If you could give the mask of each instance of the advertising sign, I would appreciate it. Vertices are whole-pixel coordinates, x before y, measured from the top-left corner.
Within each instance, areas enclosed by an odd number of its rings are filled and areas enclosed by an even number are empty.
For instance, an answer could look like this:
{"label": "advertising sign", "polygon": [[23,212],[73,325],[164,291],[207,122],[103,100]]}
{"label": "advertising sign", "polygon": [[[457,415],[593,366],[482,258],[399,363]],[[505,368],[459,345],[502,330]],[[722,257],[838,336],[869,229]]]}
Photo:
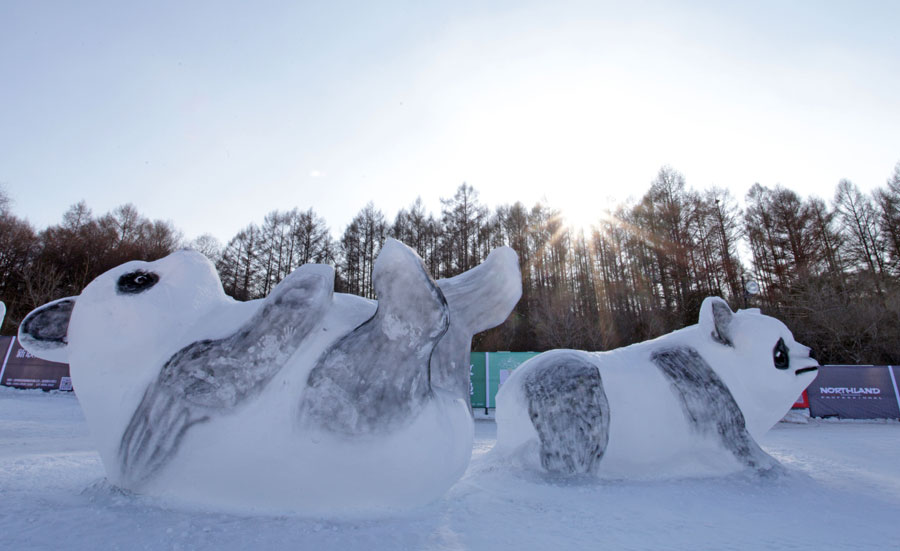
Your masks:
{"label": "advertising sign", "polygon": [[807,389],[810,407],[810,415],[814,417],[834,417],[854,419],[867,419],[900,418],[900,411],[895,372],[890,366],[821,366],[817,377]]}
{"label": "advertising sign", "polygon": [[513,371],[525,361],[536,355],[536,352],[471,352],[470,357],[470,396],[472,408],[496,408],[495,397],[499,389]]}
{"label": "advertising sign", "polygon": [[68,364],[46,361],[32,355],[19,345],[18,340],[14,337],[0,337],[0,351],[3,355],[3,362],[0,371],[0,384],[17,388],[38,388],[46,390],[72,390],[72,386]]}
{"label": "advertising sign", "polygon": [[501,385],[516,368],[530,358],[538,354],[535,352],[493,352],[488,354],[488,358],[490,371],[488,393],[488,407],[492,408],[496,407],[495,397]]}
{"label": "advertising sign", "polygon": [[800,396],[795,402],[792,407],[792,409],[809,409],[809,399],[808,394],[805,389]]}
{"label": "advertising sign", "polygon": [[470,394],[471,406],[474,408],[486,408],[486,385],[485,387],[486,358],[487,354],[483,352],[472,352],[470,355]]}

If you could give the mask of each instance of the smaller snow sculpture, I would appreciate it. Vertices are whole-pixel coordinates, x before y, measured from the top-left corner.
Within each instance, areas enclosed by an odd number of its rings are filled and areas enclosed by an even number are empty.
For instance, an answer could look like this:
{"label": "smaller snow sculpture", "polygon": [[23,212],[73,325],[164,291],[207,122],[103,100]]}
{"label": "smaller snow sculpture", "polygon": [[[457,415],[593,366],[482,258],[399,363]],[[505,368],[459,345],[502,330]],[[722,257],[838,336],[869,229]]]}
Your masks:
{"label": "smaller snow sculpture", "polygon": [[202,254],[183,250],[154,262],[128,262],[98,277],[77,296],[54,301],[29,313],[18,331],[24,347],[41,358],[69,362],[74,385],[111,483],[130,489],[222,508],[321,513],[410,507],[435,500],[464,473],[471,455],[473,430],[468,391],[469,351],[472,335],[503,322],[522,293],[516,253],[506,246],[492,252],[482,265],[455,277],[434,282],[416,253],[396,240],[387,241],[376,260],[372,276],[378,301],[333,292],[334,274],[330,265],[302,265],[275,287],[267,298],[243,303],[227,298],[214,268]]}
{"label": "smaller snow sculpture", "polygon": [[602,353],[557,349],[536,356],[516,369],[497,394],[498,454],[518,460],[524,467],[567,475],[584,474],[616,478],[722,475],[745,467],[767,472],[778,464],[755,442],[788,411],[796,398],[813,380],[819,363],[810,358],[810,349],[796,342],[784,324],[753,309],[733,313],[722,299],[711,297],[702,302],[699,323],[644,343]]}

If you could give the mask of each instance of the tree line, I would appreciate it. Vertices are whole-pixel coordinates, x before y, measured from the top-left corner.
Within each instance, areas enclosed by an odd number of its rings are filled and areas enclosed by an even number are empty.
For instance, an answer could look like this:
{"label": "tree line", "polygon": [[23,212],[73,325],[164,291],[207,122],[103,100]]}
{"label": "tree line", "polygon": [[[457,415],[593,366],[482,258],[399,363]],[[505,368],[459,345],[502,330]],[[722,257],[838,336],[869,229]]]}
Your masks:
{"label": "tree line", "polygon": [[[223,245],[208,234],[188,242],[170,222],[146,220],[130,203],[96,218],[83,202],[69,208],[60,224],[38,231],[11,212],[9,199],[0,189],[0,297],[10,309],[2,332],[9,334],[29,310],[50,300],[77,293],[101,272],[130,259],[154,260],[184,246],[198,250],[214,261],[226,293],[241,301],[264,297],[292,270],[307,262],[332,264],[336,270],[336,290],[373,298],[372,267],[385,240],[393,236],[416,250],[435,279],[451,277],[480,264],[495,247],[509,245],[519,254],[524,295],[504,325],[477,336],[474,347],[481,350],[610,349],[652,338],[695,322],[703,297],[722,295],[734,308],[755,307],[786,322],[798,340],[812,347],[823,363],[897,363],[900,358],[900,162],[885,185],[867,194],[850,181],[840,180],[831,199],[803,198],[786,187],[753,185],[741,206],[728,190],[716,187],[695,191],[673,167],[662,167],[642,197],[601,212],[590,229],[568,227],[561,211],[541,203],[528,207],[519,202],[488,208],[471,185],[462,184],[451,197],[442,199],[440,213],[428,212],[419,198],[390,219],[371,202],[358,212],[337,238],[313,208],[270,212],[260,224],[250,223]],[[755,295],[746,292],[751,281],[760,289]]]}

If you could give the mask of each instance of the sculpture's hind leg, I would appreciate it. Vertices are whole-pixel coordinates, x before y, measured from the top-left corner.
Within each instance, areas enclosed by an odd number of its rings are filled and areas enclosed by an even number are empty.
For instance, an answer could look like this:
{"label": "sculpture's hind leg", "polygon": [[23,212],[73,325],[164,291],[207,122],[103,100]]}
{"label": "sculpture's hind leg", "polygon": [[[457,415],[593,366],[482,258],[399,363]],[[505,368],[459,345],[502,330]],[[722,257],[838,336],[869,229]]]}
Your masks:
{"label": "sculpture's hind leg", "polygon": [[523,386],[530,418],[539,436],[541,446],[540,457],[542,466],[549,472],[565,474],[593,473],[598,466],[607,446],[609,430],[609,407],[598,369],[579,353],[548,355],[548,361],[528,374]]}

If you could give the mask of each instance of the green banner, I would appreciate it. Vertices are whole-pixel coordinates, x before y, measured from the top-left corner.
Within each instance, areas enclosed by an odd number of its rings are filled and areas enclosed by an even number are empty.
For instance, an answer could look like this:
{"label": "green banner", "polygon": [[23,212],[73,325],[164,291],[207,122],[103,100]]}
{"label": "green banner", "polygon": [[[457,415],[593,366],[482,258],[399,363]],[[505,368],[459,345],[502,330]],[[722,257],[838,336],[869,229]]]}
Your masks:
{"label": "green banner", "polygon": [[470,393],[471,404],[473,408],[484,408],[486,395],[485,386],[485,375],[486,353],[482,352],[472,352],[470,355]]}
{"label": "green banner", "polygon": [[539,353],[533,352],[472,352],[470,356],[470,379],[471,403],[473,408],[492,408],[496,406],[495,397],[500,387],[506,379],[518,366]]}

